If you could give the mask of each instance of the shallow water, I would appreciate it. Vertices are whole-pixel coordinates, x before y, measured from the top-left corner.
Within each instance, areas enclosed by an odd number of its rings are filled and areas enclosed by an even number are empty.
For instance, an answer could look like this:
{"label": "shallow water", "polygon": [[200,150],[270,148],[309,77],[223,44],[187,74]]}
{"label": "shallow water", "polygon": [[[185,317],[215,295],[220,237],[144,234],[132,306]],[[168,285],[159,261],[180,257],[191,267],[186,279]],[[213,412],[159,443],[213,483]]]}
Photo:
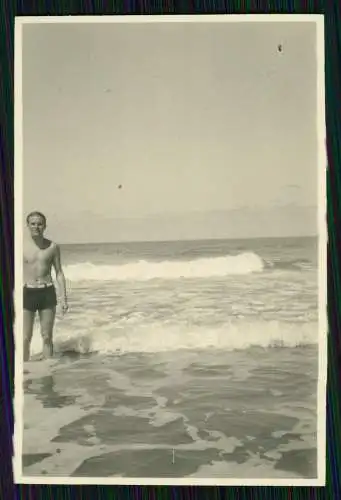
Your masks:
{"label": "shallow water", "polygon": [[[312,478],[317,476],[317,381],[318,377],[316,240],[239,242],[178,242],[171,244],[137,244],[69,247],[63,253],[70,298],[70,314],[63,319],[58,318],[55,331],[56,359],[49,362],[29,362],[25,368],[25,391],[23,461],[24,475],[157,477]],[[33,359],[41,350],[40,335],[36,331],[32,346]]]}
{"label": "shallow water", "polygon": [[[56,361],[48,375],[34,362],[28,364],[29,373],[25,374],[25,429],[23,462],[25,475],[99,476],[174,477],[195,475],[201,477],[209,470],[210,477],[221,474],[221,465],[225,466],[223,477],[230,477],[228,465],[232,465],[232,478],[238,471],[238,464],[248,477],[258,476],[260,466],[272,477],[316,477],[316,348],[274,348],[237,351],[231,353],[190,351],[174,354],[133,354],[103,357],[97,355],[73,361],[67,359]],[[254,465],[243,468],[251,459]]]}

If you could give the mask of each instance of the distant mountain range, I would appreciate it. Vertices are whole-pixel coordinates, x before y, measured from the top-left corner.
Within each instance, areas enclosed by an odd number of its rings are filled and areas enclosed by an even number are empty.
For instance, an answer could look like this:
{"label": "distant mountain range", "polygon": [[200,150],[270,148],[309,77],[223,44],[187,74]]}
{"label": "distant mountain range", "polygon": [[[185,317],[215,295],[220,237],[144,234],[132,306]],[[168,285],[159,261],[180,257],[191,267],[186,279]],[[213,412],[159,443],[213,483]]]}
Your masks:
{"label": "distant mountain range", "polygon": [[205,212],[197,211],[181,214],[152,214],[148,216],[120,218],[86,212],[71,215],[66,219],[60,220],[57,214],[50,214],[49,219],[49,225],[50,235],[61,242],[80,242],[88,243],[98,241],[138,241],[155,240],[229,238],[283,237],[290,236],[313,236],[318,234],[318,216],[317,207],[311,206],[297,206],[292,204],[284,206],[276,206],[271,208],[253,207],[243,207],[227,211],[213,211]]}

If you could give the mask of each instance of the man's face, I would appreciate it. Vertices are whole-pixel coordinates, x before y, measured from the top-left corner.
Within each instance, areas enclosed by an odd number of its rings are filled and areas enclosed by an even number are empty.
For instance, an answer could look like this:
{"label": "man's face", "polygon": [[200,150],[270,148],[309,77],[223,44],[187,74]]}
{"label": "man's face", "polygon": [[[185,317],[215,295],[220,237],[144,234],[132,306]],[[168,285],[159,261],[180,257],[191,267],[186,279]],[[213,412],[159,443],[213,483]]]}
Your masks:
{"label": "man's face", "polygon": [[42,236],[45,230],[45,223],[43,218],[39,216],[31,216],[29,219],[28,224],[27,224],[32,237]]}

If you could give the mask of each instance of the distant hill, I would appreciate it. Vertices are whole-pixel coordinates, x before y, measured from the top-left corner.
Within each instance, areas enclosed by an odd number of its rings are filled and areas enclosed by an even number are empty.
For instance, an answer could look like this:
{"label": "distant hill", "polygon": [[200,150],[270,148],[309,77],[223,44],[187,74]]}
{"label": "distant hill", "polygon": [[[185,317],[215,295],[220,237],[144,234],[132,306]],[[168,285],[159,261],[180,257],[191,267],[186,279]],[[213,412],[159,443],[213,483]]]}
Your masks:
{"label": "distant hill", "polygon": [[277,206],[273,208],[243,208],[227,211],[194,212],[182,214],[156,214],[145,217],[118,218],[86,213],[71,216],[66,220],[58,220],[57,215],[50,215],[48,222],[50,236],[61,242],[82,242],[87,243],[99,241],[129,241],[199,239],[224,238],[243,238],[301,236],[313,236],[318,233],[317,220],[317,208],[311,206],[301,207],[293,205],[287,206]]}

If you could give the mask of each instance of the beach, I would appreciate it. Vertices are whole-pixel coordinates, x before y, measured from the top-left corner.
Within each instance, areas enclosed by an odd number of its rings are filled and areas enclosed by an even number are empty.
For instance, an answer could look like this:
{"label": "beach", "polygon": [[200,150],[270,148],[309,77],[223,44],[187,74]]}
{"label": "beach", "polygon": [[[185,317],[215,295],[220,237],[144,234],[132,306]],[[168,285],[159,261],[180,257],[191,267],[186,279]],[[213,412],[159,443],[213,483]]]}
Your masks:
{"label": "beach", "polygon": [[32,343],[32,360],[24,365],[24,405],[23,472],[24,476],[168,478],[317,478],[318,297],[317,274],[317,240],[313,238],[283,238],[275,239],[155,242],[61,245],[71,311],[63,318],[58,314],[55,330],[55,358],[50,361],[38,361],[42,340],[36,327]]}

